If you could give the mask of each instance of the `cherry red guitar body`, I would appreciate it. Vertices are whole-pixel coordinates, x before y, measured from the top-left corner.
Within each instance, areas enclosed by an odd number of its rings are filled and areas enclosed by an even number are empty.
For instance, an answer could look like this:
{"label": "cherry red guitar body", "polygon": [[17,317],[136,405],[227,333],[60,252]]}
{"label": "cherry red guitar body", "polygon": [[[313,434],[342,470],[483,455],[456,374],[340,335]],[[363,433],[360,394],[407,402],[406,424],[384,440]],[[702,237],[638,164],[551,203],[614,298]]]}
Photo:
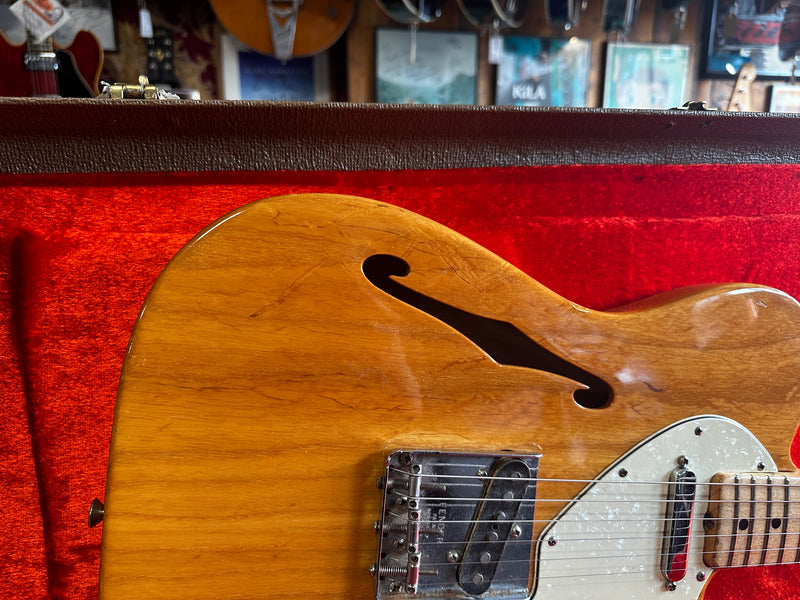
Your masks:
{"label": "cherry red guitar body", "polygon": [[99,93],[98,84],[103,58],[102,47],[94,35],[87,31],[80,31],[68,47],[52,46],[56,57],[52,64],[58,68],[43,70],[30,69],[26,65],[26,55],[41,54],[41,50],[31,48],[29,44],[13,45],[0,33],[0,96],[13,96],[24,97],[39,96],[92,97]]}

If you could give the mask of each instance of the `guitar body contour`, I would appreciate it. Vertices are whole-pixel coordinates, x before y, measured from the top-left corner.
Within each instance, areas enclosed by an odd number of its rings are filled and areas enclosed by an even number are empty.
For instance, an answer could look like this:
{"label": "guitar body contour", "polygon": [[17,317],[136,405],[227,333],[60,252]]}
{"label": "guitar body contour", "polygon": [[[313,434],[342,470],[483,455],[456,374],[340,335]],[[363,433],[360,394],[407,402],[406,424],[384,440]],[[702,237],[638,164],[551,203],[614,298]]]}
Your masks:
{"label": "guitar body contour", "polygon": [[[354,14],[355,0],[301,0],[295,7],[295,29],[288,57],[303,57],[317,54],[329,48],[344,34]],[[218,19],[227,30],[242,43],[256,51],[280,57],[274,45],[266,0],[211,0],[212,7]],[[275,0],[275,7],[290,7],[293,3],[289,0]],[[279,19],[279,23],[284,23],[286,19]]]}
{"label": "guitar body contour", "polygon": [[[367,569],[376,560],[378,541],[371,524],[382,517],[383,492],[375,486],[395,450],[492,454],[509,449],[524,455],[539,479],[531,537],[570,526],[566,518],[548,526],[560,513],[585,514],[580,504],[568,505],[589,482],[623,459],[666,474],[675,467],[673,455],[654,468],[654,455],[686,452],[709,439],[697,476],[714,473],[726,454],[739,457],[731,469],[793,470],[788,448],[797,427],[800,362],[800,306],[790,297],[772,289],[746,285],[704,287],[670,294],[611,314],[584,309],[552,293],[503,260],[451,230],[405,210],[369,200],[343,196],[305,195],[266,199],[229,214],[195,237],[169,264],[149,294],[132,336],[119,386],[105,499],[100,586],[102,598],[236,598],[369,600],[377,591]],[[567,593],[542,583],[537,589],[546,598],[593,598],[592,581]],[[613,578],[613,598],[626,598],[624,582]],[[730,420],[752,433],[752,439],[727,425]],[[684,451],[677,447],[679,434],[691,438]],[[643,443],[663,429],[654,443]]]}
{"label": "guitar body contour", "polygon": [[[0,32],[0,96],[32,97],[43,93],[65,97],[93,97],[99,94],[98,84],[103,62],[103,50],[98,40],[90,31],[79,31],[69,46],[63,47],[53,44],[57,59],[58,68],[53,72],[41,73],[25,70],[24,57],[28,50],[27,44],[13,45]],[[52,79],[51,83],[45,79]]]}

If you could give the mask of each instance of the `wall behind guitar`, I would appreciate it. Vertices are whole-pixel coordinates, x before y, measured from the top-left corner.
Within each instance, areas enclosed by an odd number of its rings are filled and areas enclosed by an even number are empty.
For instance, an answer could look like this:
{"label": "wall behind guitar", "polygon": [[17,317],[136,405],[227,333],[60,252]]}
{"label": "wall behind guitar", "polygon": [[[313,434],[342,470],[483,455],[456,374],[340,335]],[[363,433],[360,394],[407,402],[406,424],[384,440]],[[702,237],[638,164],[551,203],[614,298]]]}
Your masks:
{"label": "wall behind guitar", "polygon": [[[220,37],[225,31],[207,0],[145,0],[154,27],[167,29],[172,39],[172,65],[179,86],[198,90],[202,99],[222,98],[222,75]],[[375,100],[375,31],[382,27],[406,28],[386,15],[375,0],[357,0],[354,15],[345,33],[327,52],[330,66],[331,98],[337,101],[370,102]],[[117,52],[106,52],[101,79],[108,81],[136,81],[138,75],[147,72],[147,41],[140,36],[138,0],[112,0],[116,30]],[[691,0],[688,5],[685,25],[678,35],[676,42],[690,46],[690,68],[691,80],[685,100],[706,100],[711,106],[725,109],[734,87],[734,78],[709,80],[698,79],[699,64],[703,47],[703,22],[708,0]],[[606,37],[602,25],[603,0],[589,0],[577,26],[570,30],[569,35],[591,41],[591,65],[588,105],[594,107],[602,106]],[[662,0],[643,0],[639,16],[627,37],[628,42],[670,42],[673,14],[661,8]],[[546,22],[544,0],[530,0],[520,28],[502,30],[505,35],[540,37],[565,37]],[[494,105],[497,67],[488,63],[488,35],[479,35],[477,86],[477,104]],[[432,23],[420,25],[420,31],[460,31],[477,33],[477,29],[463,15],[456,0],[445,0],[441,16]],[[766,110],[768,82],[757,79],[752,88],[752,110]]]}
{"label": "wall behind guitar", "polygon": [[[214,99],[219,97],[219,58],[218,43],[220,26],[209,4],[204,1],[178,0],[148,0],[145,5],[150,14],[153,27],[165,30],[171,41],[172,56],[158,56],[159,64],[165,61],[174,68],[175,78],[180,87],[198,90],[202,99]],[[139,75],[148,73],[148,41],[140,35],[138,4],[136,0],[112,0],[112,8],[116,25],[117,52],[105,52],[102,79],[109,82],[136,82]]]}

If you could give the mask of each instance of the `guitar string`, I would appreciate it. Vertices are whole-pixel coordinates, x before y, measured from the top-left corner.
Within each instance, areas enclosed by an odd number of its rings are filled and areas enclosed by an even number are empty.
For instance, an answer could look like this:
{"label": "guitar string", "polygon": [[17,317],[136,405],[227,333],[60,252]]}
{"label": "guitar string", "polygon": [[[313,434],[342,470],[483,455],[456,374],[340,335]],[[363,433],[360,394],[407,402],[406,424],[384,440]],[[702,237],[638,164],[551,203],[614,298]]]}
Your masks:
{"label": "guitar string", "polygon": [[[731,533],[718,533],[714,536],[738,539],[752,547],[737,550],[735,541],[733,548],[717,553],[732,555],[743,554],[746,560],[742,566],[766,566],[774,564],[795,564],[789,561],[775,562],[766,561],[767,557],[783,558],[784,554],[795,552],[795,558],[800,562],[800,547],[785,547],[786,540],[799,534],[795,531],[788,531],[789,523],[800,516],[788,514],[788,506],[793,503],[790,492],[792,488],[798,487],[797,478],[789,475],[759,472],[753,474],[758,480],[742,477],[740,481],[705,482],[690,484],[696,487],[728,486],[751,487],[750,493],[745,492],[738,499],[697,499],[692,501],[702,505],[716,503],[762,504],[767,503],[773,506],[785,505],[783,510],[776,511],[781,515],[754,514],[748,512],[735,520],[747,523],[747,531],[735,528],[732,516],[711,517],[710,521],[731,522]],[[560,483],[606,484],[676,486],[675,481],[602,480],[560,479],[502,477],[495,476],[415,473],[415,476],[436,478],[438,483],[445,479],[479,480],[477,483],[461,482],[449,483],[453,487],[466,487],[483,488],[487,481],[501,480],[517,482]],[[643,499],[613,498],[579,498],[557,499],[538,498],[539,502],[599,502],[603,503],[648,502],[668,503],[673,502],[685,502],[685,499],[657,497]],[[509,501],[501,498],[452,498],[403,495],[401,490],[391,490],[387,492],[406,499],[448,503],[452,502]],[[655,536],[611,536],[607,538],[558,538],[558,542],[570,543],[616,540],[647,540],[663,543],[664,538],[674,537],[664,534]],[[666,517],[657,519],[611,519],[612,523],[661,522],[679,521],[682,517]],[[758,488],[776,491],[783,490],[784,498],[757,498]],[[769,548],[770,540],[782,539],[783,546]],[[496,519],[459,521],[463,523],[484,522],[498,523]],[[543,520],[524,520],[525,523],[551,523],[553,519]],[[533,544],[533,540],[509,540],[505,543],[520,543]],[[750,565],[752,555],[761,555],[763,559]],[[449,542],[420,542],[419,547]],[[537,498],[522,498],[516,502],[536,502]],[[580,560],[585,557],[559,557],[563,560]],[[778,527],[766,528],[767,523],[774,521],[778,523]],[[701,518],[694,515],[691,520],[709,521],[708,517]],[[760,542],[754,549],[749,539],[756,539]],[[687,557],[695,557],[703,554],[689,551]],[[395,471],[410,476],[412,474],[390,466]],[[442,522],[421,520],[420,524]],[[392,515],[403,520],[404,515]],[[612,555],[602,560],[614,559]],[[570,576],[581,576],[572,572]],[[568,521],[555,519],[560,523]],[[762,531],[756,531],[761,524]]]}
{"label": "guitar string", "polygon": [[[499,477],[495,476],[423,473],[411,473],[390,465],[389,469],[405,476],[436,479],[477,480],[477,483],[455,483],[451,485],[463,485],[479,487],[489,481],[502,481],[544,483],[571,483],[594,484],[598,483],[613,484],[662,485],[677,483],[673,481],[652,481],[623,479],[611,481],[600,479],[546,478],[532,477],[528,478],[516,477]],[[696,483],[696,485],[721,486],[726,485],[754,486],[754,487],[771,485],[775,487],[786,487],[783,483],[784,478],[789,479],[788,487],[800,488],[800,476],[774,472],[758,471],[756,472],[743,472],[738,474],[747,476],[754,475],[760,477],[773,477],[772,485],[760,480],[755,482],[742,480],[741,482],[709,482]]]}
{"label": "guitar string", "polygon": [[[737,549],[735,542],[731,549],[716,551],[712,553],[726,555],[746,554],[748,566],[760,566],[774,564],[790,564],[790,561],[776,561],[766,559],[778,552],[778,558],[783,558],[784,554],[794,552],[796,560],[800,560],[800,546],[785,546],[787,540],[799,535],[797,531],[792,532],[774,527],[769,529],[763,526],[767,524],[767,517],[757,517],[749,520],[762,526],[762,530],[758,532],[756,524],[749,527],[747,532],[737,529],[728,534],[718,533],[714,536],[718,538],[723,537],[740,539],[750,547]],[[612,535],[601,538],[581,537],[582,538],[556,537],[556,543],[581,543],[632,540],[652,541],[662,543],[665,538],[675,537],[664,533],[663,535],[627,536]],[[450,545],[460,546],[464,542],[444,541],[423,541],[418,544],[420,548],[433,546]],[[527,539],[521,540],[508,540],[502,545],[523,543],[529,545],[543,542]],[[472,545],[491,544],[494,542],[485,540],[474,540]],[[752,563],[750,557],[754,555],[762,555],[762,560]],[[771,540],[782,539],[781,545],[770,547]],[[576,556],[574,557],[559,557],[559,559],[580,560],[587,557]],[[748,538],[758,539],[759,543],[754,548]],[[787,520],[796,518],[791,516],[780,519],[781,527]],[[616,520],[610,522],[638,522],[630,519]],[[637,556],[648,557],[657,555],[636,554]],[[640,522],[660,521],[649,518]],[[695,556],[697,552],[689,551],[688,556]],[[730,521],[730,518],[720,518],[719,521]],[[402,519],[404,515],[391,515]],[[538,522],[553,522],[547,519]],[[600,558],[606,559],[613,558],[608,556]],[[442,523],[434,521],[424,521],[434,523]],[[667,521],[677,519],[661,519]],[[561,519],[556,522],[566,522]]]}
{"label": "guitar string", "polygon": [[[661,568],[638,570],[622,570],[632,566],[628,564],[623,567],[616,567],[617,570],[609,569],[603,572],[583,572],[570,568],[568,572],[563,572],[559,574],[536,574],[534,580],[539,582],[558,579],[601,578],[611,577],[615,578],[632,576],[649,577],[656,575],[659,581],[666,581]],[[712,572],[734,569],[779,566],[788,566],[800,564],[800,560],[781,563],[745,564],[720,567],[710,567],[704,564],[700,568],[704,573],[703,583]],[[492,579],[492,583],[509,583],[514,582],[527,587],[528,577],[520,578],[498,578]],[[695,565],[690,565],[687,569],[686,576],[680,581],[695,580]],[[543,559],[539,562],[545,563],[553,559]],[[525,562],[536,563],[535,560]],[[447,564],[452,567],[457,565]],[[612,580],[607,583],[614,583]],[[424,563],[421,568],[425,568]]]}
{"label": "guitar string", "polygon": [[[435,563],[423,561],[420,565],[421,569],[443,566],[454,567],[465,564],[503,564],[541,562],[598,560],[606,563],[611,572],[601,573],[605,575],[632,574],[628,570],[631,566],[630,558],[659,560],[665,554],[649,547],[646,552],[635,552],[637,548],[631,548],[627,555],[598,555],[596,552],[587,556],[583,555],[539,557],[533,560],[529,559],[515,559],[480,561],[463,561]],[[735,564],[718,567],[703,566],[713,569],[718,569],[742,567],[757,567],[800,564],[800,547],[793,546],[786,548],[768,548],[760,547],[737,550],[711,552],[715,554],[734,556],[738,555],[742,557],[742,564]],[[702,556],[707,553],[703,550],[688,550],[687,555],[687,562],[692,559],[702,562]],[[612,567],[613,562],[609,565],[607,561],[612,561],[618,559],[629,559],[622,567]],[[583,574],[571,568],[570,573],[573,577],[596,576],[596,574]],[[653,571],[636,570],[633,574],[662,573],[663,569],[658,568]],[[778,560],[786,554],[792,552],[796,554],[793,560]],[[760,555],[763,559],[753,563],[751,557]],[[508,580],[494,579],[493,582],[515,581],[519,578],[513,578]],[[456,542],[450,542],[454,547],[458,548],[464,544]],[[657,541],[658,537],[651,538],[643,537],[638,539]],[[767,560],[768,556],[777,554],[776,560]],[[544,545],[545,541],[540,541],[542,547],[545,551]],[[570,541],[559,538],[558,542]],[[532,546],[535,542],[525,542]],[[691,565],[686,569],[694,569]]]}
{"label": "guitar string", "polygon": [[[785,531],[781,528],[773,528],[767,531],[761,519],[753,520],[762,525],[761,531],[756,530],[756,526],[746,531],[732,528],[730,532],[716,532],[710,535],[718,539],[753,539],[766,540],[780,538],[789,539],[800,535],[800,529],[794,529]],[[583,537],[579,538],[557,538],[561,540],[574,542],[595,541],[649,539],[661,539],[679,537],[678,535],[671,535],[667,533],[643,536],[619,535],[620,532],[611,532],[606,537],[598,538]],[[681,519],[663,519],[643,518],[638,521],[628,520],[603,519],[604,523],[616,524],[623,523],[648,523],[652,522],[667,524]],[[505,523],[541,524],[558,523],[574,523],[582,521],[564,521],[556,519],[554,520],[543,520],[505,521]],[[479,521],[427,521],[427,523],[448,524],[496,523],[496,521],[487,520]],[[452,541],[421,541],[416,545],[439,545],[453,543]],[[504,542],[508,544],[516,544],[529,543],[529,540],[512,539]],[[491,544],[496,542],[485,540],[474,540],[474,544]],[[781,526],[782,528],[785,521],[798,519],[782,519]],[[720,523],[730,520],[719,518]],[[401,534],[406,532],[389,532]],[[420,535],[431,535],[424,532]],[[699,519],[695,517],[693,521]]]}
{"label": "guitar string", "polygon": [[[499,519],[495,518],[473,519],[447,519],[443,520],[429,519],[409,519],[407,513],[399,514],[390,510],[386,514],[406,523],[413,522],[423,525],[430,524],[437,525],[456,524],[480,524],[484,523],[501,524],[505,523],[546,524],[556,521],[560,523],[585,523],[587,519],[559,519],[555,517],[547,519]],[[785,523],[800,520],[800,514],[775,514],[771,515],[761,514],[752,515],[748,512],[747,514],[740,514],[735,520],[740,523],[744,521],[765,524],[769,522],[779,521],[779,525],[772,529],[777,530]],[[666,523],[685,520],[685,517],[677,516],[656,518],[649,516],[642,519],[610,519],[598,514],[604,522],[619,523],[659,522]],[[717,516],[704,514],[700,516],[698,512],[692,511],[692,521],[730,523],[734,521],[733,516]],[[642,504],[640,500],[623,499],[603,500],[598,499],[594,502],[609,504],[621,504],[625,503]],[[651,501],[665,504],[680,501],[662,499]],[[542,499],[541,501],[560,502],[574,502],[572,501]],[[800,534],[800,527],[797,531],[787,532],[787,535]],[[698,500],[698,504],[708,504],[707,500]],[[579,499],[575,503],[585,503],[586,499]],[[743,529],[739,529],[739,535],[746,535]],[[789,504],[782,500],[780,504]],[[746,500],[742,503],[750,504]],[[433,508],[442,508],[440,505]]]}
{"label": "guitar string", "polygon": [[[570,566],[568,573],[554,574],[541,574],[542,564],[548,564],[557,560],[584,561],[588,559],[603,561],[607,559],[632,558],[629,556],[610,555],[612,556],[541,557],[532,559],[507,561],[494,561],[499,564],[516,563],[526,563],[533,566],[536,570],[534,581],[541,581],[564,578],[576,579],[581,578],[613,577],[630,576],[651,576],[656,575],[659,581],[665,580],[663,568],[656,565],[652,568],[629,570],[636,565],[629,561],[622,565],[606,564],[605,571],[599,573],[589,572],[582,572]],[[709,566],[702,562],[699,567],[704,573],[703,581],[710,575],[710,571],[717,571],[743,568],[788,566],[800,564],[800,558],[794,560],[778,563],[774,562],[734,564],[720,567]],[[490,583],[509,583],[513,582],[527,586],[529,578],[527,572],[525,577],[492,578]],[[462,562],[450,563],[429,563],[421,562],[420,567],[424,584],[425,569],[442,566],[457,568]],[[686,576],[680,581],[695,579],[690,573],[694,573],[698,566],[689,564],[687,559]],[[634,556],[657,560],[661,554],[638,554]],[[702,552],[691,552],[687,555],[689,559],[699,560]],[[469,562],[465,564],[488,564],[482,563]]]}
{"label": "guitar string", "polygon": [[[567,561],[598,560],[635,559],[639,560],[650,559],[660,559],[664,556],[663,552],[654,551],[651,547],[645,552],[631,552],[627,554],[616,554],[602,555],[594,554],[589,556],[585,555],[547,556],[536,559],[544,562],[555,561]],[[422,562],[421,567],[431,567],[461,565],[513,564],[530,563],[530,559],[500,559],[483,562],[479,560],[465,561],[460,560],[454,563],[446,562]],[[763,549],[758,548],[750,551],[743,550],[738,554],[747,560],[743,561],[742,566],[758,567],[759,566],[796,564],[796,560],[784,562],[750,562],[748,554],[763,554]],[[696,559],[707,553],[703,551],[687,551],[687,557]],[[736,554],[732,552],[714,552],[713,554],[727,555]],[[792,547],[784,550],[796,553],[800,548]],[[708,567],[712,568],[729,568],[727,567]],[[773,552],[780,552],[776,548]]]}

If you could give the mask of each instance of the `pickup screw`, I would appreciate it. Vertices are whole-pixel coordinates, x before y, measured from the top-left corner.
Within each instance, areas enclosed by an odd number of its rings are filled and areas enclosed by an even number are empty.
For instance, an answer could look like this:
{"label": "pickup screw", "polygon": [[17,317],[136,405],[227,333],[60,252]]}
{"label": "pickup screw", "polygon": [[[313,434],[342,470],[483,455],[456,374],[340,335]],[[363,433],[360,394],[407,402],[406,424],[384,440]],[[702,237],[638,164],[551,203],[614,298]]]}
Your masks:
{"label": "pickup screw", "polygon": [[447,552],[447,561],[450,563],[457,563],[460,559],[460,553],[455,550],[451,550]]}
{"label": "pickup screw", "polygon": [[509,535],[510,538],[515,539],[520,537],[522,533],[521,527],[518,525],[514,525],[511,529]]}
{"label": "pickup screw", "polygon": [[680,455],[677,460],[677,464],[682,468],[687,466],[689,462],[689,458],[684,455]]}
{"label": "pickup screw", "polygon": [[675,582],[669,581],[667,581],[665,586],[667,591],[671,592],[676,590],[677,586]]}
{"label": "pickup screw", "polygon": [[706,579],[706,575],[704,571],[698,571],[697,575],[696,576],[697,581],[701,582],[705,580]]}
{"label": "pickup screw", "polygon": [[475,573],[472,579],[472,582],[477,585],[477,584],[481,584],[484,580],[483,574],[479,573]]}

